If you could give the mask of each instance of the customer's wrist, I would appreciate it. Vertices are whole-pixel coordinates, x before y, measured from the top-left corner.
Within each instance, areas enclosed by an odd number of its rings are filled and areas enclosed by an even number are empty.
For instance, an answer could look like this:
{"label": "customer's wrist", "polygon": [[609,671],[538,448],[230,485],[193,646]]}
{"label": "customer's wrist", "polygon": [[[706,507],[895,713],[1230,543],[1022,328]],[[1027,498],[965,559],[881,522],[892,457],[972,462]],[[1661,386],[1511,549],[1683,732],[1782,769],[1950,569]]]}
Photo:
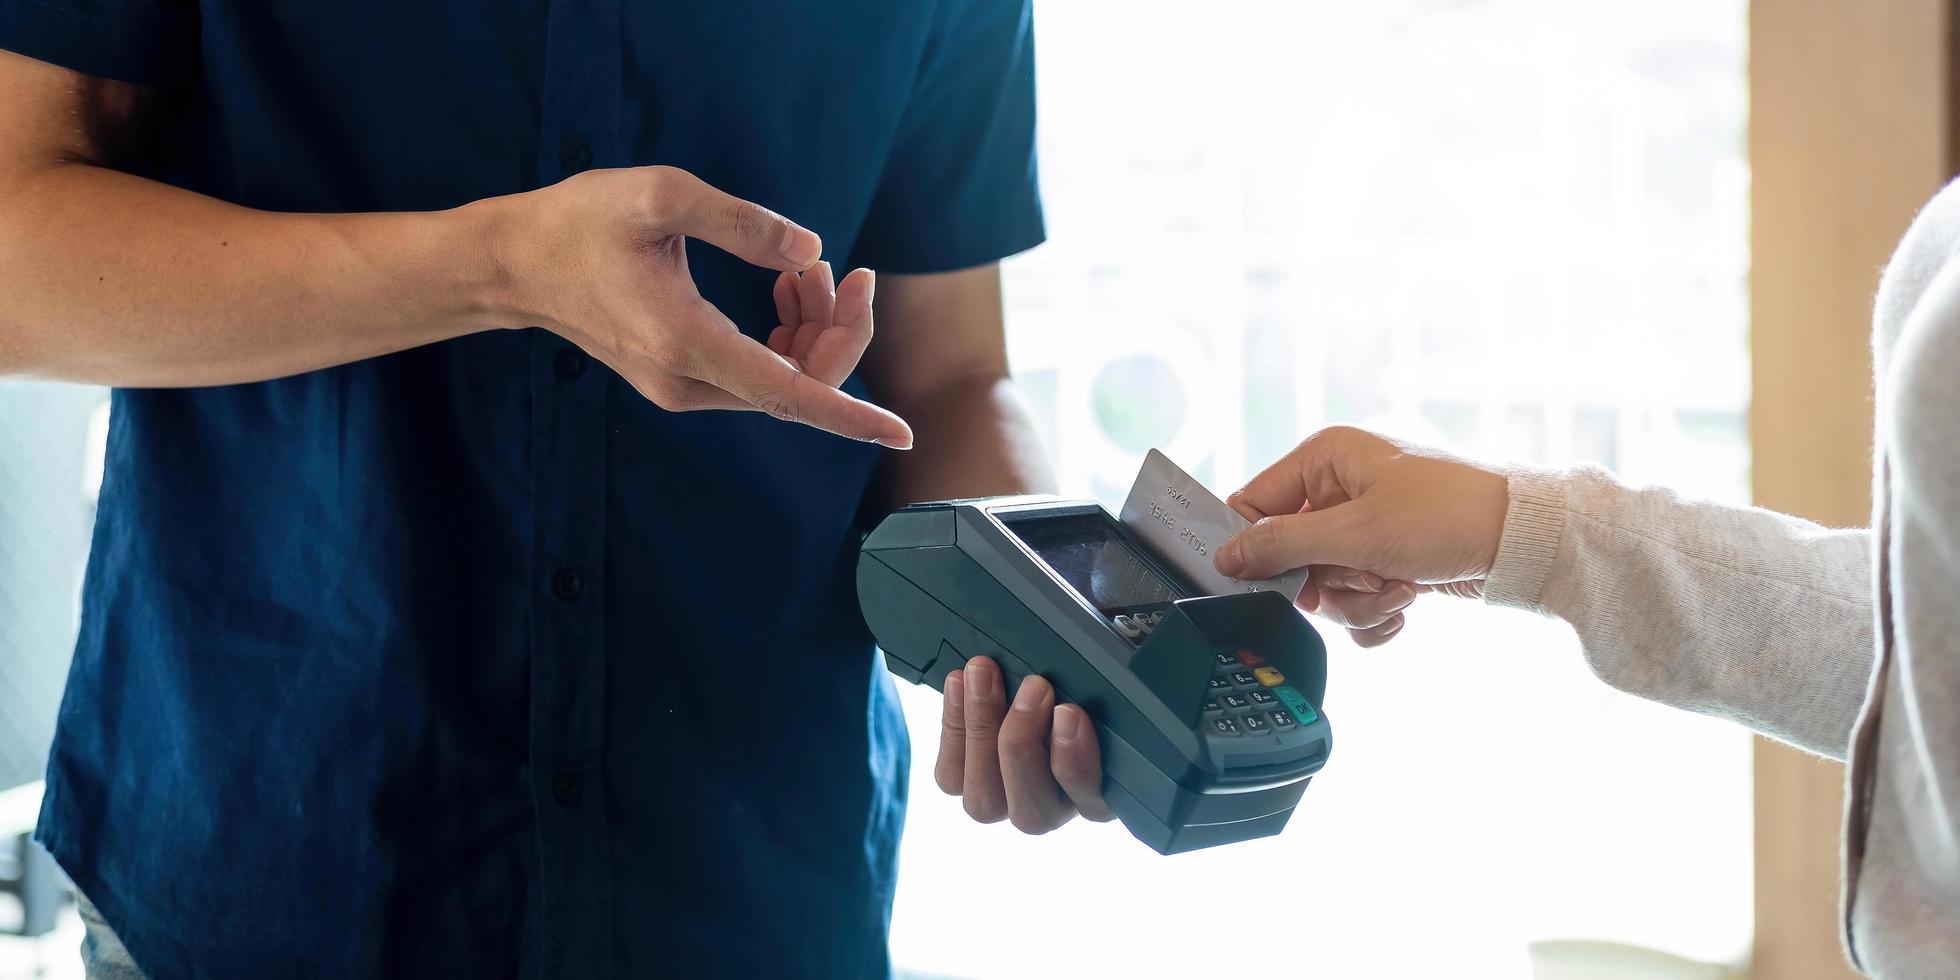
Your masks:
{"label": "customer's wrist", "polygon": [[1555,471],[1518,467],[1505,473],[1507,498],[1502,529],[1486,585],[1485,598],[1489,603],[1535,609],[1539,605],[1564,533],[1566,516],[1566,480]]}

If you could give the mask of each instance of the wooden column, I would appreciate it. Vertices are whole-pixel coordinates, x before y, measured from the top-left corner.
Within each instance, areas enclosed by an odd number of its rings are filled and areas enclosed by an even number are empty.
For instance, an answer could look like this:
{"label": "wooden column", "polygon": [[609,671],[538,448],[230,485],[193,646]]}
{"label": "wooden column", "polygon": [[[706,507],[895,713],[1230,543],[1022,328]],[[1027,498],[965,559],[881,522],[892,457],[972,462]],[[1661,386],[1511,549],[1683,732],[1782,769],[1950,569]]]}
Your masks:
{"label": "wooden column", "polygon": [[[1869,452],[1872,420],[1869,339],[1871,306],[1881,268],[1916,211],[1954,172],[1954,0],[1753,0],[1750,16],[1752,212],[1752,336],[1754,493],[1758,504],[1837,526],[1861,526],[1869,522]],[[1755,940],[1751,973],[1766,980],[1799,980],[1853,976],[1840,951],[1837,908],[1843,768],[1759,738],[1755,754]]]}

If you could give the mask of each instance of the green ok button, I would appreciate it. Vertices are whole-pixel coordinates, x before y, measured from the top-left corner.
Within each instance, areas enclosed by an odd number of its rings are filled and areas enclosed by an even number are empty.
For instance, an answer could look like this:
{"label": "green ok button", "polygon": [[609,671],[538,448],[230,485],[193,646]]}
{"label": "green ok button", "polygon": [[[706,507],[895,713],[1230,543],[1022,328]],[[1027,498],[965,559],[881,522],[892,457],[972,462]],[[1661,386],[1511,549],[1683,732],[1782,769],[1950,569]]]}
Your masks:
{"label": "green ok button", "polygon": [[1315,710],[1299,691],[1288,684],[1272,689],[1274,693],[1296,717],[1302,725],[1311,724],[1318,719]]}

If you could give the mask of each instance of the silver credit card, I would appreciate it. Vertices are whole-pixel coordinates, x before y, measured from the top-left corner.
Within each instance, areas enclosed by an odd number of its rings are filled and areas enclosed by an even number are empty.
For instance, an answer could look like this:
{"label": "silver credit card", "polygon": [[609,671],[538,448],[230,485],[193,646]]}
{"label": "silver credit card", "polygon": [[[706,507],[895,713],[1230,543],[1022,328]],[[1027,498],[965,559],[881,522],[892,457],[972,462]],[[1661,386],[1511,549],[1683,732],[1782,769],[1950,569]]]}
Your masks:
{"label": "silver credit card", "polygon": [[1161,452],[1153,448],[1146,457],[1120,514],[1121,523],[1160,558],[1185,576],[1204,593],[1214,595],[1250,591],[1276,591],[1293,601],[1305,584],[1311,569],[1304,567],[1264,580],[1236,580],[1217,571],[1214,565],[1216,550],[1251,524]]}

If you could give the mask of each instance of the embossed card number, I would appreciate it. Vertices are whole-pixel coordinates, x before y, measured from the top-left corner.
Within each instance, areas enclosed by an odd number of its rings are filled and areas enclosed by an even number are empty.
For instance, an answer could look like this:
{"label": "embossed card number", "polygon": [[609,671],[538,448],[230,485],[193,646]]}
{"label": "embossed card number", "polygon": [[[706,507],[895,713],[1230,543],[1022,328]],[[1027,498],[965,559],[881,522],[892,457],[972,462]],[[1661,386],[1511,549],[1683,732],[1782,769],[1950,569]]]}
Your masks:
{"label": "embossed card number", "polygon": [[1235,580],[1218,573],[1212,564],[1212,550],[1250,524],[1210,491],[1157,450],[1150,450],[1121,512],[1121,522],[1165,561],[1209,595],[1248,591],[1278,591],[1294,599],[1305,584],[1309,569],[1301,568],[1270,579],[1251,581]]}
{"label": "embossed card number", "polygon": [[1177,538],[1202,557],[1209,557],[1211,544],[1187,526],[1180,526],[1176,510],[1189,510],[1190,498],[1174,487],[1167,487],[1164,492],[1164,502],[1152,501],[1148,504],[1149,516],[1163,526],[1174,529]]}

